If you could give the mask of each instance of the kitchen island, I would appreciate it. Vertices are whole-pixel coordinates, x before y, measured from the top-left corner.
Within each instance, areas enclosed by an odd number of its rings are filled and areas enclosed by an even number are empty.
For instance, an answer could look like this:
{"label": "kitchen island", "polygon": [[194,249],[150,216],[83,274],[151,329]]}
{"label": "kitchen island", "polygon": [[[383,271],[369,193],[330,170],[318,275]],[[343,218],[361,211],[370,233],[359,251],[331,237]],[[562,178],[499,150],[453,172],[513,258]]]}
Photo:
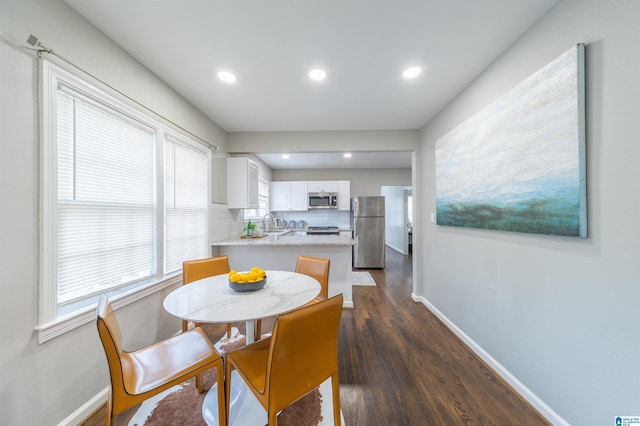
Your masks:
{"label": "kitchen island", "polygon": [[306,232],[298,230],[280,232],[270,233],[265,237],[259,238],[233,238],[212,243],[212,256],[225,255],[229,256],[229,263],[231,268],[239,271],[244,270],[250,270],[254,265],[264,269],[294,271],[298,255],[306,255],[315,257],[328,258],[330,262],[329,289],[329,297],[342,293],[344,298],[343,306],[347,308],[353,308],[351,281],[353,240],[350,236],[338,235],[306,235]]}

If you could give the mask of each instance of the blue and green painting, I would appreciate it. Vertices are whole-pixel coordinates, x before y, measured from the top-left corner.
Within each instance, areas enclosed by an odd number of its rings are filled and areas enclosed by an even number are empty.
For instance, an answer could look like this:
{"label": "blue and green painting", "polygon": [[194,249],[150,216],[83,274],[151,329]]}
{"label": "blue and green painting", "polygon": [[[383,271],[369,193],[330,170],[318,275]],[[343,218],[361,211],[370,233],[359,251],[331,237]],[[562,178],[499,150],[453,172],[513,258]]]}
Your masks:
{"label": "blue and green painting", "polygon": [[586,193],[584,132],[583,45],[578,45],[565,53],[476,114],[436,142],[436,198],[437,224],[442,225],[552,235],[586,237]]}

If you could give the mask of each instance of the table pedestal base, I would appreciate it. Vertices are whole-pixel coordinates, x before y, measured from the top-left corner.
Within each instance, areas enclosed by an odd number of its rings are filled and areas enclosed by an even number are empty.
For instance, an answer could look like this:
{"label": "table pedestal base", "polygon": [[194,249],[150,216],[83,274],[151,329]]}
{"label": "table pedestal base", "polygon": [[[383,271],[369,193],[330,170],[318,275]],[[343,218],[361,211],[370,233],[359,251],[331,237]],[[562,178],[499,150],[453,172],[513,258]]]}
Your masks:
{"label": "table pedestal base", "polygon": [[[266,425],[268,420],[267,413],[259,402],[236,371],[233,369],[231,383],[230,410],[228,422],[228,426]],[[331,379],[329,378],[320,385],[320,392],[322,399],[321,413],[323,419],[317,426],[334,425],[331,385]],[[202,413],[204,421],[210,426],[218,426],[217,384],[214,384],[208,392],[203,402]],[[345,425],[343,416],[341,412],[341,424]]]}

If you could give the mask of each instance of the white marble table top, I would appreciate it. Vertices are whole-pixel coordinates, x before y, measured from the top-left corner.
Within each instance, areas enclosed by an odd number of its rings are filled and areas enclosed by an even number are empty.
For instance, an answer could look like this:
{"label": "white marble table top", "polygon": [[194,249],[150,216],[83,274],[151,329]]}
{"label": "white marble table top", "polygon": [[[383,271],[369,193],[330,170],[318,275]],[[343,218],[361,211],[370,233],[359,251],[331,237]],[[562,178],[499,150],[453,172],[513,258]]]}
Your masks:
{"label": "white marble table top", "polygon": [[301,306],[315,298],[320,292],[321,287],[318,281],[306,275],[293,272],[267,270],[267,283],[264,288],[253,292],[235,292],[229,287],[227,274],[219,275],[199,280],[180,287],[171,292],[164,300],[163,305],[166,311],[173,315],[190,321],[207,323],[252,321],[261,318],[277,315],[294,309]]}

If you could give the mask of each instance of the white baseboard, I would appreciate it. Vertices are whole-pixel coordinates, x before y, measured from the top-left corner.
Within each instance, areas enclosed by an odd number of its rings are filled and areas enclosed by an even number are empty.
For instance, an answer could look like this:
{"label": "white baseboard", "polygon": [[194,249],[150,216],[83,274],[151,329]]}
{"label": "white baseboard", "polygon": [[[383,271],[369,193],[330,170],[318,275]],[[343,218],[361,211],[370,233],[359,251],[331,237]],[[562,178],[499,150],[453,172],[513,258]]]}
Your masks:
{"label": "white baseboard", "polygon": [[467,335],[454,323],[427,300],[424,297],[416,296],[413,292],[411,296],[414,301],[422,303],[435,315],[475,353],[485,362],[491,367],[550,422],[554,425],[569,426],[569,423],[565,420],[543,401],[522,383],[501,364],[472,339]]}
{"label": "white baseboard", "polygon": [[92,414],[102,405],[106,403],[109,395],[109,387],[106,387],[87,402],[66,418],[61,421],[57,426],[74,426],[78,425],[88,418]]}

